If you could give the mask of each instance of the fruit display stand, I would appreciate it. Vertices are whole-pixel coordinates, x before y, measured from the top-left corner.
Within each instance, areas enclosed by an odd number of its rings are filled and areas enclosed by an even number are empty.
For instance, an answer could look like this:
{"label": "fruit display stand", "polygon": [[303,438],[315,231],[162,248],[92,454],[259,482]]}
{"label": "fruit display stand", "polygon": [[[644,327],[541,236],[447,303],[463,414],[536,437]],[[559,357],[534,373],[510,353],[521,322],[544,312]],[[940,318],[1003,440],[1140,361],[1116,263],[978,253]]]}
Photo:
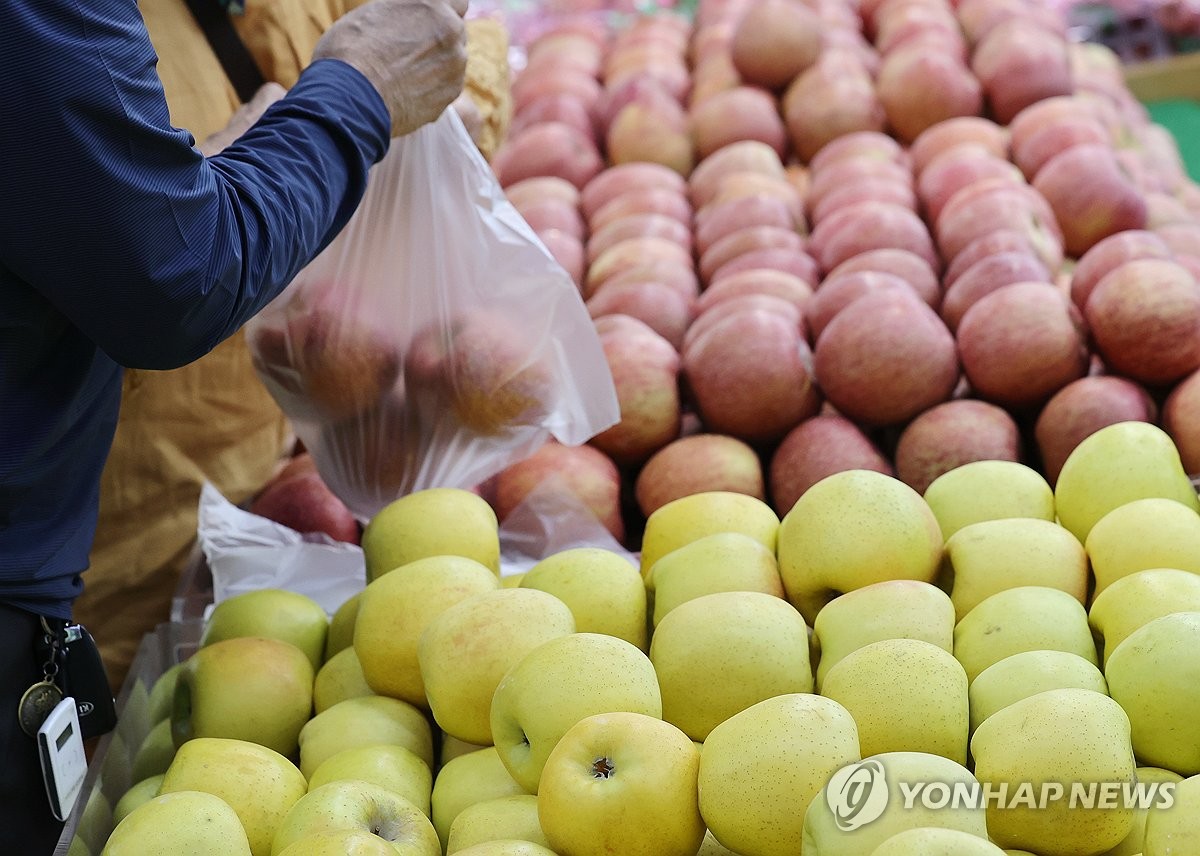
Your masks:
{"label": "fruit display stand", "polygon": [[118,724],[114,730],[98,739],[92,752],[80,799],[67,821],[53,855],[64,856],[70,852],[73,839],[78,835],[92,854],[99,854],[112,828],[112,809],[130,786],[135,756],[153,727],[149,717],[150,690],[158,679],[172,666],[187,659],[199,646],[203,623],[192,618],[160,624],[155,631],[144,636],[117,699]]}

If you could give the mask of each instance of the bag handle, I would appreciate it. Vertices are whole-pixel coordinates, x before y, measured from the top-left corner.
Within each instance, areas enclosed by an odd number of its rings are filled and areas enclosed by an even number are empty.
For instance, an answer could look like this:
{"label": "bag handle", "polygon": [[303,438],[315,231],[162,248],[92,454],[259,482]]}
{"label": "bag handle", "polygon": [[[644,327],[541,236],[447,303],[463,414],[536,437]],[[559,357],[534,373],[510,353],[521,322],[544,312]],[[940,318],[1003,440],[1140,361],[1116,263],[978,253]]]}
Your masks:
{"label": "bag handle", "polygon": [[186,0],[189,9],[202,30],[209,44],[243,103],[248,102],[266,81],[250,53],[238,35],[223,4],[214,0]]}

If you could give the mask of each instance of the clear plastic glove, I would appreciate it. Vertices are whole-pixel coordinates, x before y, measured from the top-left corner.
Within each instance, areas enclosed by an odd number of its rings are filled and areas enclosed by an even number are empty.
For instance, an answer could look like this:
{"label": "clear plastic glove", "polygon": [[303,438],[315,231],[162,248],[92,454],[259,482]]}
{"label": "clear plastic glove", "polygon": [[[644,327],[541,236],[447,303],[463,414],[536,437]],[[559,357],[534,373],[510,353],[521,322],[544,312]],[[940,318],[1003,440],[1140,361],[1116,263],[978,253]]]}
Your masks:
{"label": "clear plastic glove", "polygon": [[255,124],[268,107],[286,95],[287,90],[277,83],[269,82],[260,87],[250,101],[245,104],[236,111],[225,128],[213,134],[196,147],[207,157],[216,154],[231,144]]}
{"label": "clear plastic glove", "polygon": [[466,63],[466,34],[462,16],[466,13],[467,0],[373,0],[344,15],[323,35],[314,50],[313,59],[336,58],[348,63],[364,74],[381,95],[391,114],[393,136],[403,136],[436,119],[462,92]]}

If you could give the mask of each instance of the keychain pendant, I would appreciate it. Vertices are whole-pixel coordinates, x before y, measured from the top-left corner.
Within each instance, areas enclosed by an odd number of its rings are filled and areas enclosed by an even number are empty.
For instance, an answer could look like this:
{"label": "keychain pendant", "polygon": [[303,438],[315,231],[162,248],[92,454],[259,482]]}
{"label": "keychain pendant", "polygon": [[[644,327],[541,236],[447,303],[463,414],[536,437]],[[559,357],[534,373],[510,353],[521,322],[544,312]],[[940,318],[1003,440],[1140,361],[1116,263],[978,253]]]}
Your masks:
{"label": "keychain pendant", "polygon": [[62,691],[52,682],[44,680],[31,686],[23,695],[18,706],[18,716],[21,728],[29,737],[35,737],[39,729],[48,716],[63,699]]}

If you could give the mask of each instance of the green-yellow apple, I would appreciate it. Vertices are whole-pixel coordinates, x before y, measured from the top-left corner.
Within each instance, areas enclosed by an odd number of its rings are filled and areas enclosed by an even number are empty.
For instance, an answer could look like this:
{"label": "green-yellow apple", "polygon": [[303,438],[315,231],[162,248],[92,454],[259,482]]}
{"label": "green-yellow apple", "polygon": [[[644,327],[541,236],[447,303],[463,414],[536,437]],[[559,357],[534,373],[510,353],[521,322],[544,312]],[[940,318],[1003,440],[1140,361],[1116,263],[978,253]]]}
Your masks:
{"label": "green-yellow apple", "polygon": [[[1047,856],[1077,856],[1082,853],[1100,854],[1123,840],[1133,824],[1134,811],[1117,795],[1101,796],[1109,791],[1135,782],[1135,762],[1130,741],[1129,719],[1119,704],[1104,694],[1085,689],[1071,688],[1045,691],[1014,702],[981,722],[970,741],[977,779],[995,790],[1007,788],[1007,798],[987,803],[988,829],[993,841],[1003,847],[1023,848]],[[1016,799],[1022,785],[1032,789],[1032,800]]]}
{"label": "green-yellow apple", "polygon": [[475,803],[502,797],[527,793],[509,774],[495,747],[488,747],[458,757],[446,763],[435,778],[431,801],[433,822],[441,840],[447,842],[450,827],[453,821],[463,809]]}
{"label": "green-yellow apple", "polygon": [[349,748],[329,757],[316,768],[308,779],[307,790],[314,790],[322,785],[335,781],[356,780],[371,782],[408,799],[426,815],[430,816],[430,801],[433,778],[428,765],[412,751],[400,745],[383,744]]}
{"label": "green-yellow apple", "polygon": [[403,746],[415,754],[432,770],[433,766],[432,729],[424,714],[418,709],[402,701],[382,696],[364,696],[343,701],[316,715],[304,725],[299,736],[300,769],[308,779],[325,760],[347,749],[363,746],[387,744]]}
{"label": "green-yellow apple", "polygon": [[246,741],[221,738],[196,738],[182,744],[165,775],[160,790],[161,794],[194,791],[210,793],[224,800],[237,814],[245,831],[253,856],[269,856],[276,833],[286,815],[308,789],[306,779],[290,760],[271,749]]}
{"label": "green-yellow apple", "polygon": [[100,776],[106,793],[122,794],[136,783],[132,776],[132,751],[122,733],[122,729],[118,728],[111,733],[107,751],[100,765]]}
{"label": "green-yellow apple", "polygon": [[300,593],[277,588],[270,588],[245,592],[223,600],[214,607],[205,625],[201,641],[202,646],[237,637],[261,637],[279,639],[293,644],[307,655],[315,673],[323,662],[329,623],[329,618],[324,609],[312,599]]}
{"label": "green-yellow apple", "polygon": [[648,575],[655,562],[668,553],[705,536],[725,532],[738,532],[756,539],[773,552],[776,548],[779,518],[765,502],[749,495],[726,491],[708,491],[676,499],[653,512],[647,519],[642,543],[641,566],[643,576]]}
{"label": "green-yellow apple", "polygon": [[176,751],[170,719],[161,721],[151,729],[135,753],[132,760],[132,779],[136,782],[166,772]]}
{"label": "green-yellow apple", "polygon": [[437,556],[415,561],[382,576],[368,585],[361,595],[354,631],[354,647],[368,685],[378,694],[397,698],[419,707],[427,707],[425,687],[417,659],[418,642],[425,628],[446,609],[471,597],[500,588],[493,572],[475,560],[456,556]]}
{"label": "green-yellow apple", "polygon": [[467,490],[451,488],[431,488],[398,498],[383,508],[370,520],[363,533],[362,542],[368,582],[396,568],[420,559],[436,556],[451,555],[474,559],[498,575],[500,550],[497,518],[491,506],[479,496]]}
{"label": "green-yellow apple", "polygon": [[1133,748],[1142,763],[1165,768],[1187,777],[1200,773],[1200,717],[1195,713],[1200,707],[1200,612],[1179,612],[1154,619],[1132,633],[1116,647],[1109,659],[1105,671],[1111,697],[1124,708],[1132,725]]}
{"label": "green-yellow apple", "polygon": [[1002,856],[1005,852],[985,838],[962,831],[936,828],[921,828],[908,830],[891,837],[877,847],[869,856]]}
{"label": "green-yellow apple", "polygon": [[729,851],[767,856],[793,856],[800,852],[805,810],[835,771],[860,759],[857,727],[849,712],[837,702],[814,694],[794,693],[766,699],[732,716],[712,730],[702,748],[699,777],[700,810],[712,836]]}
{"label": "green-yellow apple", "polygon": [[662,718],[663,704],[657,674],[649,658],[641,650],[623,639],[596,633],[575,633],[545,642],[524,656],[501,680],[494,693],[490,712],[491,732],[501,758],[512,777],[531,794],[537,793],[542,770],[554,746],[575,723],[593,714],[626,711]]}
{"label": "green-yellow apple", "polygon": [[119,823],[136,807],[158,795],[163,778],[163,773],[139,781],[122,795],[114,807],[112,821],[114,825]]}
{"label": "green-yellow apple", "polygon": [[460,812],[451,825],[446,847],[446,854],[453,854],[486,841],[499,840],[525,840],[549,848],[549,843],[541,829],[538,817],[538,799],[536,795],[526,794],[499,798],[473,804]]}
{"label": "green-yellow apple", "polygon": [[655,627],[669,611],[684,602],[708,594],[730,591],[756,591],[782,598],[784,592],[774,552],[755,539],[737,532],[726,532],[703,537],[663,556],[651,567],[646,582],[647,587],[654,591],[654,605],[653,622]]}
{"label": "green-yellow apple", "polygon": [[947,540],[945,547],[945,567],[952,579],[950,594],[959,620],[987,597],[1006,589],[1032,585],[1058,588],[1070,594],[1082,603],[1086,602],[1088,583],[1088,558],[1083,546],[1069,531],[1053,522],[1029,518],[1011,518],[979,522],[961,528]]}
{"label": "green-yellow apple", "polygon": [[299,733],[311,715],[314,671],[308,656],[296,646],[282,640],[252,637],[236,637],[202,647],[186,660],[177,680],[171,723],[172,733],[177,746],[194,737],[223,737],[259,743],[287,757],[297,750]]}
{"label": "green-yellow apple", "polygon": [[323,660],[327,661],[339,652],[352,645],[354,629],[361,592],[352,596],[342,603],[334,613],[330,621],[326,639],[326,647]]}
{"label": "green-yellow apple", "polygon": [[706,832],[697,803],[697,780],[700,752],[687,736],[669,723],[644,714],[622,712],[592,715],[575,724],[561,739],[546,762],[537,799],[540,824],[554,852],[576,856],[602,856],[619,853],[623,856],[695,856]]}
{"label": "green-yellow apple", "polygon": [[150,692],[148,717],[150,722],[155,724],[171,717],[176,681],[183,668],[183,662],[172,665],[155,680]]}
{"label": "green-yellow apple", "polygon": [[1058,589],[1041,586],[1023,586],[999,592],[985,599],[958,622],[954,635],[954,655],[964,667],[970,681],[987,667],[1011,655],[1025,651],[1054,650],[1075,653],[1094,665],[1098,664],[1098,656],[1083,605],[1071,595]]}
{"label": "green-yellow apple", "polygon": [[992,714],[1017,701],[1047,690],[1072,688],[1087,689],[1107,695],[1107,684],[1099,668],[1090,661],[1070,652],[1054,650],[1032,650],[1014,654],[995,663],[980,672],[971,684],[969,693],[972,733]]}
{"label": "green-yellow apple", "polygon": [[535,589],[517,588],[486,592],[453,605],[436,617],[423,632],[418,645],[418,660],[431,711],[441,729],[467,742],[485,745],[493,744],[490,721],[491,702],[497,687],[505,674],[532,650],[545,642],[575,632],[574,618],[569,608],[557,597]]}
{"label": "green-yellow apple", "polygon": [[354,829],[318,833],[299,839],[280,852],[277,856],[395,856],[398,849],[389,842],[370,832]]}
{"label": "green-yellow apple", "polygon": [[910,751],[940,755],[966,765],[969,724],[968,681],[964,669],[952,654],[933,644],[914,639],[890,639],[869,644],[847,655],[826,674],[821,693],[848,709],[858,726],[861,752],[865,755]]}
{"label": "green-yellow apple", "polygon": [[515,840],[500,840],[481,843],[457,852],[459,856],[557,856],[554,852],[545,847],[531,842]]}
{"label": "green-yellow apple", "polygon": [[444,766],[457,757],[482,749],[487,747],[476,744],[468,743],[445,733],[440,731],[440,743],[439,766]]}
{"label": "green-yellow apple", "polygon": [[[803,856],[862,856],[871,852],[889,838],[903,831],[920,828],[943,828],[961,831],[987,839],[986,815],[982,807],[963,800],[942,804],[940,799],[921,800],[920,793],[961,791],[979,787],[976,778],[963,766],[942,756],[916,752],[898,752],[869,756],[856,764],[838,771],[809,805],[804,818]],[[923,784],[925,789],[906,798],[902,785],[910,789]]]}
{"label": "green-yellow apple", "polygon": [[332,782],[310,791],[295,803],[284,819],[275,837],[272,853],[277,856],[296,842],[318,833],[342,830],[358,830],[371,833],[391,843],[397,853],[403,856],[441,856],[441,845],[431,822],[417,807],[401,796],[372,783],[353,780]]}
{"label": "green-yellow apple", "polygon": [[808,693],[814,689],[809,656],[808,628],[799,612],[786,600],[758,592],[718,592],[687,601],[669,612],[654,631],[649,654],[662,691],[662,717],[695,740],[704,741],[715,726],[761,700],[787,693]]}
{"label": "green-yellow apple", "polygon": [[556,596],[566,604],[573,614],[577,631],[583,633],[603,633],[623,639],[643,650],[647,644],[646,612],[647,600],[645,587],[637,567],[617,553],[599,548],[577,548],[558,552],[540,561],[522,577],[520,587],[540,590]]}
{"label": "green-yellow apple", "polygon": [[819,655],[815,684],[819,691],[829,670],[848,654],[870,643],[890,639],[919,639],[951,652],[953,648],[955,617],[953,604],[946,593],[932,584],[913,580],[890,580],[860,588],[837,597],[821,609],[814,623],[814,639]]}
{"label": "green-yellow apple", "polygon": [[826,477],[811,487],[786,515],[779,528],[778,551],[780,571],[787,594],[808,622],[812,622],[822,607],[842,593],[891,579],[910,579],[933,582],[942,556],[943,542],[938,522],[920,494],[898,479],[870,470],[848,470]]}
{"label": "green-yellow apple", "polygon": [[313,692],[314,710],[318,714],[339,702],[350,698],[373,695],[373,691],[367,682],[357,655],[354,649],[350,647],[340,651],[324,663],[317,672],[314,681]]}
{"label": "green-yellow apple", "polygon": [[1200,511],[1196,492],[1181,463],[1179,452],[1168,434],[1156,426],[1147,422],[1129,421],[1107,426],[1085,438],[1070,454],[1064,464],[1055,487],[1055,505],[1059,520],[1085,545],[1092,527],[1110,511],[1134,500],[1154,497],[1177,500],[1195,511]]}
{"label": "green-yellow apple", "polygon": [[1200,573],[1200,514],[1186,505],[1169,499],[1148,498],[1129,502],[1112,510],[1097,521],[1087,538],[1086,546],[1096,580],[1095,593],[1099,594],[1116,581],[1137,571],[1160,568],[1171,568]]}
{"label": "green-yellow apple", "polygon": [[1174,804],[1170,809],[1151,811],[1147,820],[1142,852],[1143,856],[1179,856],[1197,852],[1197,847],[1200,842],[1200,776],[1192,776],[1178,783],[1174,788],[1173,797]]}
{"label": "green-yellow apple", "polygon": [[137,807],[114,829],[100,856],[144,856],[157,853],[186,854],[190,856],[252,856],[246,834],[235,810],[217,796],[203,792],[177,792],[156,797]]}
{"label": "green-yellow apple", "polygon": [[1181,611],[1200,611],[1200,574],[1174,569],[1148,569],[1118,579],[1093,599],[1089,615],[1089,621],[1094,631],[1101,638],[1105,664],[1119,644],[1133,632],[1155,618]]}
{"label": "green-yellow apple", "polygon": [[76,835],[80,837],[92,852],[98,852],[103,848],[104,844],[114,827],[113,808],[104,792],[103,778],[88,796],[76,830]]}
{"label": "green-yellow apple", "polygon": [[519,572],[517,573],[503,575],[500,579],[500,587],[505,588],[516,588],[521,586],[523,579],[527,572]]}
{"label": "green-yellow apple", "polygon": [[72,837],[65,856],[93,856],[93,853],[86,842],[77,834]]}
{"label": "green-yellow apple", "polygon": [[[1134,823],[1125,839],[1111,849],[1105,852],[1102,856],[1141,856],[1145,842],[1147,824],[1151,814],[1157,814],[1163,810],[1163,800],[1161,794],[1156,791],[1154,800],[1147,799],[1147,805],[1135,807]],[[1181,776],[1171,771],[1153,767],[1138,767],[1136,771],[1138,784],[1169,783],[1175,785],[1184,780]],[[1193,811],[1200,807],[1193,807]]]}
{"label": "green-yellow apple", "polygon": [[963,464],[941,475],[925,489],[924,498],[937,519],[944,539],[948,540],[959,530],[974,523],[1011,518],[1032,518],[1055,522],[1054,492],[1042,475],[1030,467],[1013,461],[987,460]]}

